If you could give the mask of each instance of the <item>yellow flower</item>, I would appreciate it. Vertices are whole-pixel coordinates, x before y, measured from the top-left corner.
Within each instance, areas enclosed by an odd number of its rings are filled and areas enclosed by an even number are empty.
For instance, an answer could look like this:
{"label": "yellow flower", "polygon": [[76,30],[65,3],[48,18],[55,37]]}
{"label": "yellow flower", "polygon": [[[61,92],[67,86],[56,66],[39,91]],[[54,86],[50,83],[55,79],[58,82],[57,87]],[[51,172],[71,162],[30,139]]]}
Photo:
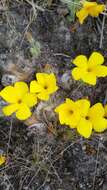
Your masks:
{"label": "yellow flower", "polygon": [[79,11],[77,11],[76,15],[78,18],[80,23],[83,24],[84,20],[89,16],[96,17],[100,16],[98,15],[105,10],[105,5],[103,4],[98,4],[95,2],[82,1],[84,2],[81,4],[83,4],[83,8]]}
{"label": "yellow flower", "polygon": [[103,77],[107,76],[107,66],[103,66],[104,58],[101,54],[97,52],[93,52],[90,57],[88,61],[87,58],[87,57],[83,55],[80,55],[76,57],[73,61],[73,65],[74,63],[77,67],[73,68],[71,73],[72,73],[73,78],[76,80],[80,80],[80,79],[89,84],[94,85],[96,84],[97,78],[98,77]]}
{"label": "yellow flower", "polygon": [[0,165],[4,164],[6,161],[6,157],[2,155],[0,155]]}
{"label": "yellow flower", "polygon": [[32,93],[36,93],[38,98],[42,100],[47,100],[49,99],[49,95],[50,95],[55,92],[58,88],[56,84],[56,79],[54,74],[53,73],[49,74],[45,73],[38,73],[36,74],[37,82],[36,80],[32,81],[31,80],[30,87],[30,92]]}
{"label": "yellow flower", "polygon": [[104,113],[104,109],[101,103],[97,103],[90,108],[90,102],[87,100],[81,99],[83,100],[80,100],[76,101],[77,106],[80,108],[81,112],[81,117],[77,125],[77,130],[80,134],[86,138],[89,138],[92,132],[92,128],[93,129],[97,132],[103,132],[106,128],[107,130],[107,121],[104,117],[105,111]]}
{"label": "yellow flower", "polygon": [[25,82],[16,82],[14,86],[8,86],[3,89],[0,93],[0,95],[8,104],[7,106],[3,107],[3,113],[7,116],[9,116],[15,112],[16,112],[16,117],[20,120],[24,120],[30,117],[31,115],[30,107],[32,107],[37,103],[37,99],[36,95],[30,93],[27,85]]}
{"label": "yellow flower", "polygon": [[55,112],[59,114],[59,120],[61,124],[65,124],[70,126],[71,128],[75,128],[78,122],[79,122],[80,116],[80,109],[77,107],[75,102],[70,99],[67,98],[66,100],[67,101],[61,104],[57,107],[56,106]]}

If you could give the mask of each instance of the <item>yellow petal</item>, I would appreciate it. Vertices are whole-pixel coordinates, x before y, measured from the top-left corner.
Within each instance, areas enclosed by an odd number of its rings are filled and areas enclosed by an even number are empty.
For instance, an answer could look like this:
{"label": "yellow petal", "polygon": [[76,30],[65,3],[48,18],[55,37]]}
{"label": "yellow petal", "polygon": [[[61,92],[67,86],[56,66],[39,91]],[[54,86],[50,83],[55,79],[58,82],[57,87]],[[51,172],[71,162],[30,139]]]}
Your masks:
{"label": "yellow petal", "polygon": [[76,105],[78,106],[81,111],[81,116],[87,116],[90,106],[90,104],[89,100],[85,99],[81,99],[76,101]]}
{"label": "yellow petal", "polygon": [[79,112],[75,111],[74,112],[73,114],[68,113],[66,109],[64,113],[64,111],[59,113],[59,114],[60,121],[63,121],[63,124],[69,125],[70,127],[75,128],[79,121],[80,117],[80,116]]}
{"label": "yellow petal", "polygon": [[92,123],[84,118],[81,118],[77,126],[77,130],[79,133],[81,135],[86,138],[89,138],[91,136],[92,130]]}
{"label": "yellow petal", "polygon": [[97,5],[97,6],[93,8],[93,9],[89,11],[89,15],[93,17],[95,17],[99,16],[99,14],[103,12],[105,9],[105,5]]}
{"label": "yellow petal", "polygon": [[71,73],[74,79],[76,80],[80,80],[82,76],[82,75],[86,73],[86,69],[77,67],[76,67],[72,69]]}
{"label": "yellow petal", "polygon": [[55,108],[55,112],[58,113],[62,110],[65,104],[66,103],[63,103],[61,104]]}
{"label": "yellow petal", "polygon": [[104,118],[98,118],[96,119],[95,119],[92,121],[94,130],[97,132],[102,132],[107,129],[107,120]]}
{"label": "yellow petal", "polygon": [[103,12],[106,8],[107,7],[103,4],[101,5],[97,5],[97,8],[96,8],[99,13]]}
{"label": "yellow petal", "polygon": [[82,3],[84,8],[87,9],[92,8],[97,6],[97,3],[95,2],[83,1]]}
{"label": "yellow petal", "polygon": [[73,61],[73,65],[74,63],[77,67],[82,68],[87,68],[87,62],[88,64],[87,59],[87,57],[83,55],[81,55],[77,56]]}
{"label": "yellow petal", "polygon": [[104,117],[105,112],[103,107],[101,103],[96,103],[96,104],[92,106],[89,110],[89,114],[88,112],[89,117],[93,119],[98,118]]}
{"label": "yellow petal", "polygon": [[5,87],[0,93],[0,96],[6,101],[9,103],[13,103],[17,102],[17,97],[16,93],[14,89],[14,87],[10,86]]}
{"label": "yellow petal", "polygon": [[66,106],[68,103],[68,107],[71,107],[76,106],[74,101],[72,99],[68,98],[66,98]]}
{"label": "yellow petal", "polygon": [[16,82],[14,86],[16,94],[17,94],[18,98],[21,98],[19,99],[23,98],[24,95],[29,91],[28,86],[25,82]]}
{"label": "yellow petal", "polygon": [[73,69],[72,69],[71,73],[72,75],[75,80],[80,80],[81,78],[81,69],[79,68],[75,68]]}
{"label": "yellow petal", "polygon": [[48,94],[51,94],[57,91],[58,89],[58,87],[54,85],[50,84],[47,84],[47,89],[44,91]]}
{"label": "yellow petal", "polygon": [[56,79],[54,74],[52,73],[47,76],[49,77],[45,77],[45,85],[44,83],[45,87],[48,87],[44,90],[46,90],[46,92],[50,94],[56,91],[58,88],[56,84]]}
{"label": "yellow petal", "polygon": [[66,108],[67,110],[70,106],[71,107],[75,106],[76,108],[76,106],[75,102],[71,99],[70,98],[66,98],[66,101],[63,103],[62,103],[55,108],[55,112],[57,112],[57,113],[61,111]]}
{"label": "yellow petal", "polygon": [[45,85],[45,79],[49,77],[49,74],[45,73],[38,73],[36,74],[37,82],[43,86]]}
{"label": "yellow petal", "polygon": [[[59,120],[61,125],[66,124],[64,125],[69,125],[70,128],[76,128],[76,126],[79,120],[79,118],[74,119],[74,114],[71,118],[69,114],[68,116],[68,113],[65,111],[63,110],[59,112]],[[78,117],[78,116],[77,115],[77,117]],[[72,120],[72,118],[73,118],[73,119]]]}
{"label": "yellow petal", "polygon": [[61,125],[66,124],[67,124],[66,119],[67,121],[67,117],[65,120],[65,112],[64,111],[60,111],[59,114],[59,120]]}
{"label": "yellow petal", "polygon": [[95,66],[103,64],[104,60],[104,58],[101,54],[97,52],[93,52],[90,57],[88,62],[88,66],[91,68],[95,67]]}
{"label": "yellow petal", "polygon": [[37,104],[37,96],[36,95],[31,93],[27,93],[27,95],[26,93],[23,99],[23,103],[25,103],[28,107],[32,107]]}
{"label": "yellow petal", "polygon": [[28,119],[31,115],[32,114],[28,106],[27,105],[22,103],[20,106],[20,107],[16,113],[16,117],[20,120],[24,120]]}
{"label": "yellow petal", "polygon": [[83,7],[81,10],[76,12],[76,16],[78,17],[80,24],[83,24],[84,21],[88,15],[87,9],[86,11]]}
{"label": "yellow petal", "polygon": [[2,112],[3,110],[4,115],[9,116],[11,115],[18,110],[19,106],[16,102],[15,104],[11,104],[7,106],[3,107]]}
{"label": "yellow petal", "polygon": [[85,73],[87,74],[83,74],[83,76],[81,78],[83,81],[91,85],[96,85],[96,81],[97,79],[94,73],[90,72]]}
{"label": "yellow petal", "polygon": [[[55,112],[57,113],[64,112],[69,109],[70,105],[69,108],[66,102],[65,102],[61,104],[55,108]],[[71,101],[70,104],[72,103]]]}
{"label": "yellow petal", "polygon": [[43,92],[37,94],[37,96],[39,99],[47,101],[49,98],[49,93],[48,95],[45,91],[41,91]]}
{"label": "yellow petal", "polygon": [[101,66],[96,66],[94,70],[95,73],[97,77],[103,77],[107,76],[107,66],[105,66],[99,65]]}
{"label": "yellow petal", "polygon": [[[73,127],[71,128],[75,128],[77,125],[80,119],[80,113],[76,111],[71,115],[73,116],[69,116],[68,114],[69,118],[68,121],[65,123],[68,125]],[[67,117],[67,116],[66,115],[66,117]]]}
{"label": "yellow petal", "polygon": [[0,165],[4,164],[6,161],[6,157],[1,155],[0,156]]}
{"label": "yellow petal", "polygon": [[49,73],[49,78],[51,83],[55,85],[56,85],[56,78],[54,74],[55,73],[51,73],[50,75]]}
{"label": "yellow petal", "polygon": [[43,91],[43,87],[35,80],[33,81],[31,81],[30,86],[30,92],[33,93],[37,93]]}

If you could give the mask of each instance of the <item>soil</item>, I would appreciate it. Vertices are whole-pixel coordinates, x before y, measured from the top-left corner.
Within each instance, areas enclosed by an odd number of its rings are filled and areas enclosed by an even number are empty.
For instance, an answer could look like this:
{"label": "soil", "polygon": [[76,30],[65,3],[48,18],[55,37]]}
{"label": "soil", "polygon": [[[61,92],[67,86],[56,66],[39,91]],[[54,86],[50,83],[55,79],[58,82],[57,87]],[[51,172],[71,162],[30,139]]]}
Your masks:
{"label": "soil", "polygon": [[[11,1],[4,1],[4,4],[1,3],[0,8],[0,77],[0,85],[1,89],[5,86],[13,83],[16,81],[23,80],[29,83],[30,80],[35,78],[35,73],[46,71],[46,72],[53,71],[57,76],[60,90],[51,97],[51,103],[43,104],[39,103],[35,111],[38,111],[39,119],[39,125],[31,127],[32,126],[27,126],[23,123],[18,121],[14,118],[4,118],[1,114],[0,121],[0,151],[8,156],[7,164],[0,167],[0,190],[107,190],[107,131],[101,134],[93,133],[89,140],[83,138],[78,135],[75,130],[68,129],[68,126],[60,126],[54,113],[50,113],[51,108],[61,102],[67,97],[76,100],[84,97],[89,98],[93,105],[97,102],[106,103],[107,101],[107,78],[99,78],[95,87],[89,86],[79,81],[75,81],[70,77],[70,72],[73,67],[71,61],[76,55],[83,54],[89,56],[94,51],[100,52],[104,55],[105,61],[107,65],[107,19],[105,15],[105,22],[103,32],[102,46],[100,47],[102,25],[103,15],[96,19],[88,17],[84,24],[80,25],[76,18],[74,22],[68,22],[66,14],[69,14],[67,7],[59,1],[39,0],[33,2],[41,8],[34,9],[27,1],[22,0],[22,1],[13,0]],[[30,52],[31,45],[27,36],[25,35],[30,33],[35,41],[39,41],[41,48],[41,53],[37,58],[33,57]],[[41,107],[46,107],[47,111],[44,117]],[[0,105],[1,107],[3,103],[1,100]]]}

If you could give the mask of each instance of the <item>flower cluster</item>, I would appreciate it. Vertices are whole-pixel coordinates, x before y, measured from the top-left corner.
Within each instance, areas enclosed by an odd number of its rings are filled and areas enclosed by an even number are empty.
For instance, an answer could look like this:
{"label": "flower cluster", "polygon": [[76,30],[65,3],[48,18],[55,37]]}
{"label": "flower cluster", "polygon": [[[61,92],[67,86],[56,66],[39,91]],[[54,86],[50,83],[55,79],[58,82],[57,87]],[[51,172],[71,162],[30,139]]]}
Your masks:
{"label": "flower cluster", "polygon": [[73,69],[72,70],[72,75],[75,80],[80,80],[80,79],[89,84],[94,85],[96,84],[97,78],[98,77],[103,77],[107,76],[107,66],[102,65],[104,61],[104,57],[99,53],[97,52],[93,52],[89,58],[88,60],[87,57],[83,55],[80,55],[76,57],[73,61],[73,64],[77,66]]}
{"label": "flower cluster", "polygon": [[59,114],[59,120],[61,124],[65,124],[69,126],[71,128],[76,128],[79,134],[86,138],[88,138],[91,136],[92,130],[95,130],[97,132],[103,132],[106,128],[107,130],[107,118],[106,120],[107,114],[107,106],[103,107],[101,103],[96,103],[96,104],[92,106],[90,105],[90,101],[86,99],[82,99],[75,101],[72,100],[67,98],[65,102],[61,104],[57,107],[56,106],[55,112]]}
{"label": "flower cluster", "polygon": [[[58,87],[56,83],[56,78],[54,74],[53,73],[49,74],[45,73],[37,73],[36,76],[36,80],[31,81],[30,84],[30,88],[25,82],[19,81],[21,82],[17,82],[12,86],[7,86],[2,89],[0,93],[0,97],[4,99],[6,102],[6,106],[4,106],[2,110],[4,114],[4,115],[9,116],[15,113],[17,118],[20,120],[25,120],[29,118],[32,114],[32,107],[36,105],[38,101],[39,100],[37,99],[46,101],[49,99],[50,95],[57,91]],[[91,107],[90,108],[90,104],[89,100],[85,99],[78,100],[74,102],[73,100],[67,99],[65,100],[67,101],[58,106],[55,110],[59,115],[59,119],[61,124],[65,124],[70,126],[72,128],[77,128],[77,131],[83,136],[87,138],[91,135],[93,129],[97,132],[103,132],[107,127],[107,104],[104,109],[101,103],[97,103]],[[77,65],[76,66],[76,67],[72,69],[72,76],[73,76],[75,80],[80,80],[80,79],[89,84],[94,85],[96,84],[97,77],[103,77],[107,76],[107,66],[102,65],[104,61],[104,57],[99,53],[94,51],[88,60],[86,56],[82,55],[77,56],[73,61],[73,64]]]}
{"label": "flower cluster", "polygon": [[76,16],[78,17],[80,24],[83,24],[84,20],[89,16],[96,17],[98,17],[100,13],[102,13],[105,9],[105,5],[103,4],[99,4],[95,2],[82,1],[82,4],[83,6],[81,10],[77,11]]}
{"label": "flower cluster", "polygon": [[2,112],[3,110],[4,115],[9,116],[13,114],[14,112],[16,113],[16,117],[20,120],[25,120],[30,117],[32,113],[30,108],[37,104],[37,98],[41,99],[42,100],[48,100],[50,95],[58,89],[57,85],[56,84],[56,79],[54,74],[38,73],[36,75],[37,81],[31,81],[30,86],[30,90],[25,82],[17,82],[13,85],[15,86],[8,86],[1,90],[0,95],[7,103],[7,105],[3,107]]}

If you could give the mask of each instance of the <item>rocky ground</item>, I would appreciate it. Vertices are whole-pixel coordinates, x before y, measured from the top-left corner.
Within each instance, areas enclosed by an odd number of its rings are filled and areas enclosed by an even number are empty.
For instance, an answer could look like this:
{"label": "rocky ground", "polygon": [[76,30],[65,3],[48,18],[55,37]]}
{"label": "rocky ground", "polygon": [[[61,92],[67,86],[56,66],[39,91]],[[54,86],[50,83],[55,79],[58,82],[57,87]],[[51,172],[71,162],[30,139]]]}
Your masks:
{"label": "rocky ground", "polygon": [[[94,51],[99,51],[104,55],[106,64],[107,58],[107,15],[105,19],[104,27],[102,31],[102,22],[104,18],[103,14],[99,18],[95,19],[89,17],[83,25],[80,25],[76,19],[72,22],[69,22],[67,18],[69,12],[66,5],[57,0],[36,0],[32,5],[31,1],[18,0],[2,1],[0,3],[0,88],[21,80],[28,82],[35,77],[35,72],[47,72],[51,71],[56,74],[60,88],[51,98],[48,102],[39,102],[34,112],[38,115],[38,122],[32,126],[27,123],[22,123],[13,118],[5,118],[0,112],[0,152],[6,154],[8,158],[6,165],[0,167],[0,190],[107,190],[107,132],[100,134],[94,133],[91,138],[87,140],[81,137],[74,131],[65,126],[60,126],[58,119],[52,109],[67,97],[71,98],[74,100],[85,97],[89,98],[93,104],[99,101],[106,104],[107,98],[107,78],[99,79],[95,87],[91,87],[82,83],[74,81],[71,77],[70,71],[73,67],[71,60],[76,56],[80,54],[84,54],[88,56]],[[36,52],[32,53],[31,51],[32,45],[32,38],[36,45]],[[0,100],[0,109],[4,103]],[[103,39],[101,41],[101,35],[103,31]]]}

